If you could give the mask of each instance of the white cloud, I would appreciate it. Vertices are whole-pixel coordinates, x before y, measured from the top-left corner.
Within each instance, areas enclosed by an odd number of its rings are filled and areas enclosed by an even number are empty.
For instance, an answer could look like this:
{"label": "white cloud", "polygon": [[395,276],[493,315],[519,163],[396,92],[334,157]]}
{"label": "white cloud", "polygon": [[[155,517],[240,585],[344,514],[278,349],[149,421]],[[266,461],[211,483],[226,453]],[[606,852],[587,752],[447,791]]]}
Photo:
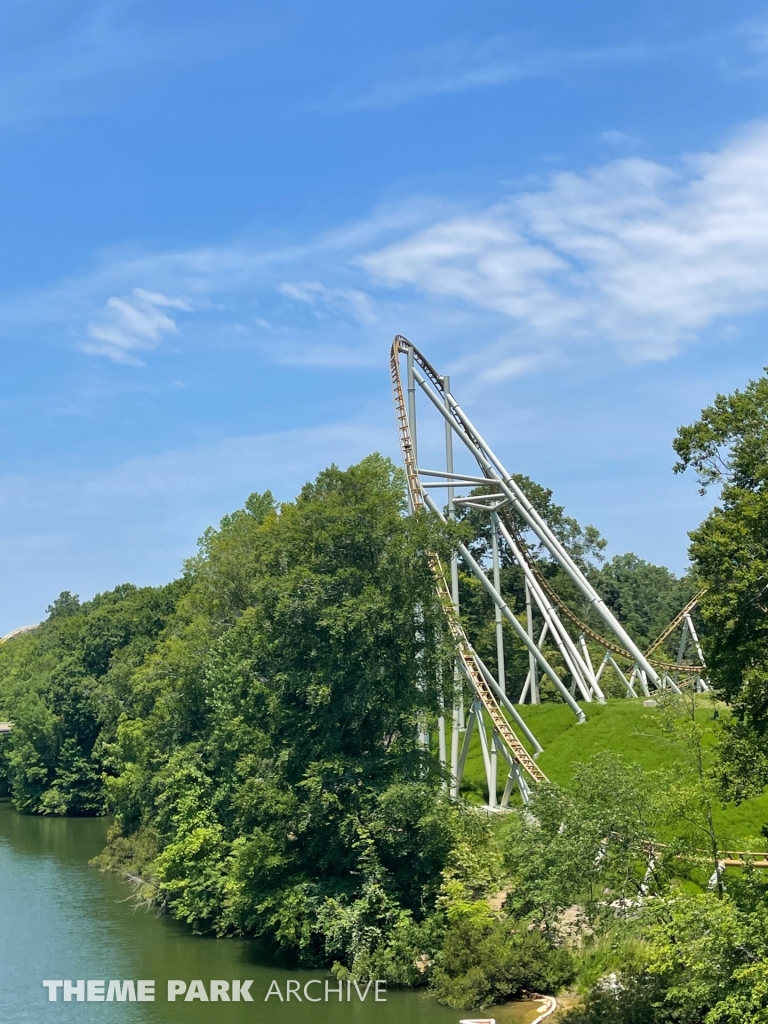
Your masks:
{"label": "white cloud", "polygon": [[516,37],[496,36],[477,44],[461,39],[451,40],[444,44],[426,49],[407,58],[408,73],[380,83],[358,96],[338,103],[338,110],[379,110],[388,109],[420,97],[459,92],[478,87],[502,84],[541,73],[541,58],[526,59]]}
{"label": "white cloud", "polygon": [[557,174],[545,190],[519,194],[487,210],[443,221],[357,259],[361,267],[391,287],[410,286],[428,295],[470,303],[511,316],[526,336],[571,341],[587,338],[608,341],[632,358],[665,358],[719,317],[747,314],[768,305],[768,123],[753,124],[719,152],[690,157],[674,168],[638,158],[615,161],[583,175],[567,172]]}
{"label": "white cloud", "polygon": [[477,88],[502,85],[525,79],[558,76],[580,68],[641,61],[665,51],[668,47],[638,43],[578,50],[542,49],[530,35],[516,34],[498,34],[479,41],[466,37],[458,37],[420,51],[398,54],[397,73],[380,81],[356,96],[338,97],[324,106],[330,112],[387,110],[419,98],[457,93]]}
{"label": "white cloud", "polygon": [[735,52],[728,52],[721,54],[718,61],[720,72],[726,80],[735,81],[752,78],[764,78],[768,72],[768,24],[764,21],[747,21],[736,25],[729,35],[738,42]]}
{"label": "white cloud", "polygon": [[373,323],[377,319],[371,297],[361,290],[348,288],[329,288],[318,282],[302,281],[304,282],[282,282],[279,287],[280,293],[287,297],[314,307],[321,304],[331,310],[338,309],[349,313],[356,319],[365,323]]}
{"label": "white cloud", "polygon": [[481,374],[480,381],[498,382],[510,380],[529,373],[539,368],[546,361],[537,354],[513,356],[505,359],[502,362]]}
{"label": "white cloud", "polygon": [[108,94],[108,85],[138,69],[169,68],[211,58],[249,45],[247,34],[231,23],[229,15],[186,17],[183,25],[166,27],[141,18],[140,5],[122,0],[82,0],[63,5],[51,0],[41,0],[33,5],[21,0],[6,0],[0,9],[0,125],[41,117],[71,115],[100,106]]}
{"label": "white cloud", "polygon": [[614,129],[599,132],[600,139],[605,143],[618,149],[622,149],[626,150],[635,148],[641,144],[639,139],[633,136]]}
{"label": "white cloud", "polygon": [[292,365],[375,366],[391,336],[400,331],[440,348],[456,366],[466,357],[494,368],[493,377],[539,371],[543,352],[548,366],[606,346],[631,360],[667,358],[711,327],[720,334],[727,323],[768,306],[768,123],[756,122],[743,130],[716,152],[682,157],[669,165],[637,158],[614,160],[583,173],[559,172],[539,191],[519,189],[500,202],[471,212],[434,200],[411,199],[329,233],[270,248],[259,239],[114,260],[83,277],[64,281],[45,291],[9,296],[0,303],[0,318],[5,336],[32,336],[31,323],[61,324],[62,335],[89,333],[82,346],[88,353],[129,362],[178,330],[174,310],[195,312],[183,323],[187,343],[256,346],[269,361]]}
{"label": "white cloud", "polygon": [[135,364],[140,362],[133,353],[137,350],[151,350],[159,345],[164,335],[178,333],[176,321],[164,310],[173,309],[190,311],[191,307],[183,300],[138,288],[134,288],[130,299],[114,297],[107,299],[105,311],[100,321],[89,323],[87,329],[90,341],[82,343],[81,348],[86,353],[106,356],[116,361]]}

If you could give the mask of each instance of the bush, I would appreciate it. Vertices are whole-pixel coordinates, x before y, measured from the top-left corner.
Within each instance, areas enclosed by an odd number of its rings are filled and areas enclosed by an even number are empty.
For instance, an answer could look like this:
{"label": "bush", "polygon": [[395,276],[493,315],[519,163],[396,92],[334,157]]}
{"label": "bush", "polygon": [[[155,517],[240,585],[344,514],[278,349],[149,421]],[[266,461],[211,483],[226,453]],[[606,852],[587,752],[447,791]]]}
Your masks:
{"label": "bush", "polygon": [[555,946],[541,930],[522,928],[512,920],[498,920],[491,916],[487,904],[476,903],[470,911],[449,924],[432,978],[432,991],[439,1001],[460,1009],[480,1010],[526,991],[553,993],[573,977],[573,962],[567,948]]}
{"label": "bush", "polygon": [[661,994],[658,979],[643,972],[636,973],[612,975],[592,988],[585,1000],[583,1005],[572,1010],[563,1018],[563,1024],[656,1024],[671,1019],[667,1016],[659,1016],[658,1005]]}

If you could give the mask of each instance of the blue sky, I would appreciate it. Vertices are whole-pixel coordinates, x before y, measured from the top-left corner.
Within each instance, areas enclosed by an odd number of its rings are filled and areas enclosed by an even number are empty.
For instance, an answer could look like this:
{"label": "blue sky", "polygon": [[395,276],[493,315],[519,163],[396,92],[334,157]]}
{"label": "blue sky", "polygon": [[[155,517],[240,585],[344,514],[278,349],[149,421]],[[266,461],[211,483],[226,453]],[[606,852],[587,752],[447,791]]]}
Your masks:
{"label": "blue sky", "polygon": [[376,449],[398,457],[386,362],[393,334],[405,333],[452,379],[455,392],[510,468],[550,486],[569,513],[600,528],[614,553],[628,550],[683,571],[687,534],[709,509],[691,479],[673,477],[671,439],[717,392],[741,386],[765,365],[768,300],[768,5],[750,2],[478,3],[230,2],[59,2],[6,0],[0,11],[0,342],[4,359],[0,400],[0,632],[39,619],[62,588],[88,596],[124,581],[159,583],[175,576],[205,527],[267,486],[285,500],[329,461],[345,465]]}

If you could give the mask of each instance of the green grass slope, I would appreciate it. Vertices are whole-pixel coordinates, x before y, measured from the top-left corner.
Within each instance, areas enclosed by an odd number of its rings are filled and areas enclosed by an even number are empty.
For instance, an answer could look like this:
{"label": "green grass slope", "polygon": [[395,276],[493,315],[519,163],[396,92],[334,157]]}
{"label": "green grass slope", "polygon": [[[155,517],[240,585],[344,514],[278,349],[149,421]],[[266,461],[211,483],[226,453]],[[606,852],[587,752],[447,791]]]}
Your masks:
{"label": "green grass slope", "polygon": [[[592,704],[582,705],[588,720],[579,726],[571,710],[563,703],[550,703],[519,708],[520,713],[544,749],[537,761],[551,781],[566,786],[571,782],[574,766],[587,761],[598,752],[608,750],[619,754],[649,771],[668,771],[681,756],[678,745],[662,730],[660,709],[644,706],[642,700],[613,699],[604,705]],[[768,822],[768,791],[761,796],[747,801],[738,806],[730,805],[717,808],[716,821],[724,846],[743,849],[767,850],[768,842],[761,834],[761,827]],[[473,802],[486,803],[487,795],[480,743],[475,733],[468,757],[462,788],[465,797]],[[715,744],[717,724],[714,718],[715,704],[703,697],[696,717],[705,730],[705,743],[710,748]],[[507,772],[499,764],[499,796]]]}

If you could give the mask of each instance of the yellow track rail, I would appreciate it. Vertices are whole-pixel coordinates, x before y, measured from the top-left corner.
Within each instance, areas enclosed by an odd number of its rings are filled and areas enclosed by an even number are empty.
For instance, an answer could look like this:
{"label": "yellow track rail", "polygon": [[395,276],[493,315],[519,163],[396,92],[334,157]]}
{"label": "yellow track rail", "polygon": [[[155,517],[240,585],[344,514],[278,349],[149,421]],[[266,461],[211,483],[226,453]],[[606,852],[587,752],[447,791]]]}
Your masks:
{"label": "yellow track rail", "polygon": [[[662,645],[671,634],[682,624],[684,619],[695,608],[705,591],[701,589],[679,613],[659,636],[653,642],[646,652],[646,656],[652,654],[658,647]],[[702,665],[697,667],[703,670]]]}
{"label": "yellow track rail", "polygon": [[[467,637],[455,608],[442,564],[437,554],[429,553],[429,561],[435,581],[437,596],[446,617],[462,669],[512,757],[535,782],[547,782],[547,778],[509,724],[493,692],[482,674],[473,648]],[[391,353],[391,373],[400,445],[406,473],[409,493],[414,510],[426,508],[415,459],[400,372],[399,355],[412,347],[403,337],[396,336]],[[436,385],[439,378],[433,368],[418,353],[419,363]]]}
{"label": "yellow track rail", "polygon": [[[514,537],[520,541],[520,549],[529,567],[544,591],[558,610],[582,632],[592,640],[613,653],[634,662],[634,656],[620,645],[603,636],[582,620],[564,601],[541,574],[534,560],[529,557],[528,549],[507,509],[501,508],[498,513]],[[398,335],[393,342],[391,360],[394,389],[396,376],[400,392],[400,401],[403,401],[398,362],[398,355],[412,349],[414,358],[439,394],[444,395],[443,380],[436,370],[416,347],[402,336]],[[409,492],[421,494],[421,490],[416,463],[413,457],[407,418],[403,404],[402,413],[402,422],[398,411],[398,422],[401,438],[401,446],[408,476]],[[704,666],[687,663],[679,665],[657,659],[649,659],[654,668],[667,672],[676,672],[695,676],[704,673]],[[687,611],[691,610],[700,595],[697,596],[667,629],[651,646],[650,652],[655,650],[680,623]],[[461,429],[474,443],[481,447],[479,440],[461,423]],[[404,442],[406,435],[409,457],[406,461]],[[397,406],[398,398],[396,392],[395,399]],[[494,482],[489,477],[489,484]]]}
{"label": "yellow track rail", "polygon": [[[553,604],[583,633],[601,646],[633,662],[635,658],[632,654],[620,645],[601,635],[581,619],[563,600],[540,572],[534,560],[528,556],[528,548],[513,521],[508,509],[502,507],[497,513],[503,520],[508,530],[518,542],[521,552],[533,574]],[[701,591],[688,604],[653,643],[646,653],[646,657],[656,650],[682,622],[684,618],[696,605],[703,591]],[[705,670],[703,666],[689,663],[675,664],[656,659],[647,658],[651,665],[665,672],[677,672],[690,675],[700,675]]]}

